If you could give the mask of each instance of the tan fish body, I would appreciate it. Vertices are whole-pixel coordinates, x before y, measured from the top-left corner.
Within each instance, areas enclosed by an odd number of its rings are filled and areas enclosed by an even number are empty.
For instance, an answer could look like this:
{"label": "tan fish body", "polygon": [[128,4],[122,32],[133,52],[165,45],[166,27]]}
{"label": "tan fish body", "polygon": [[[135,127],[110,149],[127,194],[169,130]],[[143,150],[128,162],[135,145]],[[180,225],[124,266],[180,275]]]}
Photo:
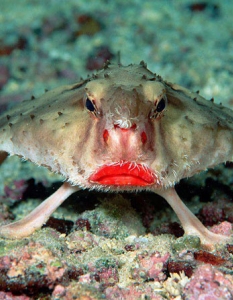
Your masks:
{"label": "tan fish body", "polygon": [[233,153],[233,111],[206,100],[197,94],[179,86],[164,81],[146,68],[145,63],[139,65],[108,65],[92,77],[75,84],[61,87],[46,93],[41,98],[25,101],[0,117],[0,154],[8,153],[12,155],[17,155],[62,174],[66,180],[60,189],[47,199],[29,215],[20,221],[0,227],[0,235],[9,238],[20,238],[29,235],[44,224],[55,209],[72,193],[83,188],[95,189],[107,191],[124,191],[147,190],[155,192],[165,198],[178,215],[186,234],[198,235],[205,246],[226,241],[228,237],[215,234],[207,230],[182,202],[174,190],[174,185],[182,179],[226,161],[232,161]]}

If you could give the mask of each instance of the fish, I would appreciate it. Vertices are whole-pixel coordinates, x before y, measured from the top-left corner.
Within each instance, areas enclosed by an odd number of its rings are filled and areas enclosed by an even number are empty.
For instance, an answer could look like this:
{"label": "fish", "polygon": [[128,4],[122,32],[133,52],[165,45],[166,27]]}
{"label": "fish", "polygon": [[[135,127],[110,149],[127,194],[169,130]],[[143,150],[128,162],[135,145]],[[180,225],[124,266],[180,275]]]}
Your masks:
{"label": "fish", "polygon": [[180,180],[227,161],[233,161],[233,111],[221,105],[205,99],[197,93],[175,84],[168,82],[148,69],[143,61],[138,64],[123,65],[107,62],[102,69],[91,76],[76,83],[56,88],[39,97],[24,101],[0,115],[0,156],[5,158],[6,154],[19,156],[40,166],[46,167],[53,172],[61,174],[64,178],[64,182],[58,190],[44,201],[28,215],[18,221],[0,226],[0,236],[4,238],[17,239],[26,237],[42,227],[54,211],[72,194],[81,189],[95,190],[108,192],[137,191],[150,191],[163,197],[172,207],[180,221],[186,235],[198,236],[203,246],[209,247],[228,242],[232,237],[214,233],[207,229],[187,207],[176,193],[175,186]]}

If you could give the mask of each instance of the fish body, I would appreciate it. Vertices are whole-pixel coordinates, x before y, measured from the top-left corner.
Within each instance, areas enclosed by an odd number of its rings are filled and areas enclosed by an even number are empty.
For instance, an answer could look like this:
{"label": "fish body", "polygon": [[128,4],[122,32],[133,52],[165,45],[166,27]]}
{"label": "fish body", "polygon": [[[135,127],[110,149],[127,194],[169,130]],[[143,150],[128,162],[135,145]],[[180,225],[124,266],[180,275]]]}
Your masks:
{"label": "fish body", "polygon": [[[227,161],[232,161],[233,153],[233,111],[205,99],[198,94],[177,85],[169,83],[147,69],[143,62],[138,65],[123,66],[119,64],[107,64],[103,69],[93,76],[74,84],[61,87],[45,93],[42,97],[25,101],[3,114],[0,118],[0,153],[20,156],[39,165],[45,166],[52,171],[63,175],[66,181],[62,189],[72,193],[79,189],[85,188],[106,191],[138,191],[145,190],[152,191],[164,197],[175,210],[187,234],[198,234],[204,244],[209,244],[214,239],[208,237],[203,225],[191,214],[188,219],[182,215],[191,213],[185,209],[174,189],[175,184],[183,178],[189,177],[201,171]],[[21,221],[0,227],[1,236],[16,238],[30,234],[36,229],[40,228],[43,224],[33,223],[30,233],[25,228],[29,221]],[[46,216],[43,223],[56,208],[55,201],[52,197],[46,205],[34,213],[33,218],[40,218],[39,213],[44,214],[47,208]],[[218,235],[214,243],[225,241],[226,237]],[[21,233],[13,232],[12,228],[16,229],[20,227]]]}

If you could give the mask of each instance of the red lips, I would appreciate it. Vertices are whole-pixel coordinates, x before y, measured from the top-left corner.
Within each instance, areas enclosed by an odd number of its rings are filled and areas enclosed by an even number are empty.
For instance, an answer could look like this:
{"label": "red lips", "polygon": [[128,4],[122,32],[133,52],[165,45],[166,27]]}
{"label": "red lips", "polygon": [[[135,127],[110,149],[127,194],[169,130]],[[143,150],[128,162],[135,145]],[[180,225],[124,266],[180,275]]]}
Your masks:
{"label": "red lips", "polygon": [[124,185],[131,186],[144,186],[151,185],[155,183],[157,178],[152,172],[151,170],[145,167],[140,164],[136,164],[128,162],[123,162],[116,165],[106,165],[98,169],[95,173],[90,176],[89,181],[97,183],[103,185],[126,186]]}

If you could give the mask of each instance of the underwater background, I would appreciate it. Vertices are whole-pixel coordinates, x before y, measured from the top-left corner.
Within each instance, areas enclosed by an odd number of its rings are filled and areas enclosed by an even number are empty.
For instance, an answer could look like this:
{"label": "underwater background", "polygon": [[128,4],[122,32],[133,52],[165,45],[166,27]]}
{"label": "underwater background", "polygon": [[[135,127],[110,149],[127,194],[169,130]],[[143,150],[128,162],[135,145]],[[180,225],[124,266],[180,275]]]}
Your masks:
{"label": "underwater background", "polygon": [[[194,91],[200,90],[201,95],[229,107],[233,107],[232,86],[233,62],[233,1],[223,1],[163,0],[159,1],[139,0],[132,1],[90,0],[46,0],[0,0],[0,112],[11,106],[32,96],[38,97],[48,89],[76,82],[99,69],[109,60],[125,65],[145,61],[149,69],[168,81],[176,83]],[[56,211],[45,227],[30,237],[19,241],[0,240],[0,299],[84,299],[233,299],[233,245],[228,245],[212,253],[202,249],[196,238],[184,238],[176,216],[163,199],[150,194],[109,194],[80,191]],[[0,167],[0,221],[19,219],[35,207],[61,184],[61,177],[16,157],[10,157]],[[177,188],[179,195],[206,226],[213,226],[221,222],[233,222],[232,192],[233,184],[231,163],[181,181]]]}

